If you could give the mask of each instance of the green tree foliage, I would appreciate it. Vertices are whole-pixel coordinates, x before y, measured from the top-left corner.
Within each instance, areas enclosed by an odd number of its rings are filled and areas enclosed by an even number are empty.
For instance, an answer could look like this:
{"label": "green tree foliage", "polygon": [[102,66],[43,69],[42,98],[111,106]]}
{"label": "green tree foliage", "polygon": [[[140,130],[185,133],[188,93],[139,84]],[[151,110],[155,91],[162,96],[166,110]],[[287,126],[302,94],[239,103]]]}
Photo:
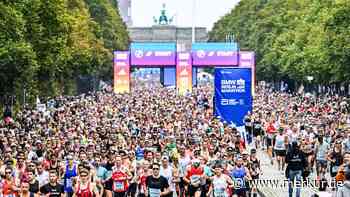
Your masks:
{"label": "green tree foliage", "polygon": [[282,1],[278,0],[241,0],[239,4],[229,13],[216,22],[213,29],[210,33],[210,41],[224,41],[227,34],[234,34],[236,39],[239,43],[242,50],[253,50],[256,52],[257,64],[257,71],[258,79],[271,81],[283,79],[291,79],[303,83],[308,75],[313,75],[316,83],[329,83],[350,82],[350,16],[350,2],[347,0],[286,0]]}
{"label": "green tree foliage", "polygon": [[100,77],[110,78],[112,66],[112,51],[127,49],[129,41],[127,30],[119,15],[116,2],[111,0],[20,0],[5,0],[0,2],[0,95],[21,95],[22,90],[26,88],[32,101],[37,95],[44,96],[52,96],[65,93],[71,94],[75,92],[75,78],[80,75],[100,75]]}

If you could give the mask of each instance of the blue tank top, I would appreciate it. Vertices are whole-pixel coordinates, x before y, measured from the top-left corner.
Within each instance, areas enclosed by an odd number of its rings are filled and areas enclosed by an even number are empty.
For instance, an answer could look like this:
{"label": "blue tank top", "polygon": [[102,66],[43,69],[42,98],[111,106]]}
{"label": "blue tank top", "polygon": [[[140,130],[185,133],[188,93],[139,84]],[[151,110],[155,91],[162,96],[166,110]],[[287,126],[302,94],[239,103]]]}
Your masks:
{"label": "blue tank top", "polygon": [[66,166],[66,169],[64,177],[64,188],[65,192],[73,192],[73,187],[72,178],[77,176],[77,172],[75,163],[73,166],[73,168],[74,169],[70,170],[68,164]]}
{"label": "blue tank top", "polygon": [[245,167],[243,166],[239,167],[240,168],[235,167],[231,173],[231,177],[241,189],[245,188],[245,183],[244,178],[246,175]]}
{"label": "blue tank top", "polygon": [[144,158],[144,149],[139,147],[138,146],[135,152],[135,155],[137,160],[140,160]]}

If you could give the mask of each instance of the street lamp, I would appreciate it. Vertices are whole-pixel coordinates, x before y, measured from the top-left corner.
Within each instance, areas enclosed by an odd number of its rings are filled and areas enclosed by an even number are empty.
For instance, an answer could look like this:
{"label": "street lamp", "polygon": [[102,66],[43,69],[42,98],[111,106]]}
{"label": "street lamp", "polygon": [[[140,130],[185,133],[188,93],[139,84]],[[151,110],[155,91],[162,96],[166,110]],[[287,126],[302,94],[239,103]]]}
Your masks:
{"label": "street lamp", "polygon": [[196,39],[195,38],[195,24],[196,20],[195,22],[196,18],[196,0],[192,0],[192,4],[193,2],[192,7],[192,43],[195,43]]}
{"label": "street lamp", "polygon": [[307,76],[306,78],[309,83],[308,86],[309,84],[309,90],[311,93],[311,83],[314,79],[314,77],[312,76]]}

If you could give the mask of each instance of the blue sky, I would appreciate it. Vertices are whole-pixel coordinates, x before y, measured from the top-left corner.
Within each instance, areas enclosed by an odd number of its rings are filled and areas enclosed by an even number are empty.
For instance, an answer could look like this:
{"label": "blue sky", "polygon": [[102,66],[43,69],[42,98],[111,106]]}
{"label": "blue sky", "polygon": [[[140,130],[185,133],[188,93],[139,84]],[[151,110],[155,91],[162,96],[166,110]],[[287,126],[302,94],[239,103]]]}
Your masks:
{"label": "blue sky", "polygon": [[192,9],[193,1],[197,2],[196,3],[196,12],[195,22],[196,26],[201,27],[207,27],[208,30],[210,30],[215,22],[222,16],[229,12],[240,0],[132,0],[132,14],[133,26],[153,26],[153,16],[159,17],[161,7],[164,2],[168,11],[168,15],[174,16],[174,25],[181,26],[183,27],[192,25]]}

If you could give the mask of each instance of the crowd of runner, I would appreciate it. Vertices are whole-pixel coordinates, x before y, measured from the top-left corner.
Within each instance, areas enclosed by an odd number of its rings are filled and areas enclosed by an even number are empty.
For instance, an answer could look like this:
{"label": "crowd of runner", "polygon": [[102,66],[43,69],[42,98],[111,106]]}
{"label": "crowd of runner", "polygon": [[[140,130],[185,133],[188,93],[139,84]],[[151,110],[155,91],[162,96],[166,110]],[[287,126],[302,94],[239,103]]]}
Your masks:
{"label": "crowd of runner", "polygon": [[154,85],[150,87],[135,87],[131,94],[116,95],[109,90],[73,97],[57,97],[55,107],[44,113],[34,109],[26,109],[10,118],[8,114],[0,124],[0,194],[5,197],[34,197],[38,196],[57,197],[62,196],[95,197],[140,197],[179,196],[202,197],[256,196],[256,189],[249,184],[250,180],[258,179],[263,174],[257,153],[266,150],[273,164],[290,179],[308,178],[315,171],[318,180],[326,179],[326,174],[340,181],[350,180],[348,165],[350,161],[350,126],[349,105],[345,97],[331,96],[303,96],[271,91],[262,87],[258,89],[254,102],[254,111],[244,119],[246,135],[242,134],[235,126],[221,121],[213,116],[212,97],[212,89],[209,85],[195,88],[193,93],[185,96],[177,96],[174,90]]}

